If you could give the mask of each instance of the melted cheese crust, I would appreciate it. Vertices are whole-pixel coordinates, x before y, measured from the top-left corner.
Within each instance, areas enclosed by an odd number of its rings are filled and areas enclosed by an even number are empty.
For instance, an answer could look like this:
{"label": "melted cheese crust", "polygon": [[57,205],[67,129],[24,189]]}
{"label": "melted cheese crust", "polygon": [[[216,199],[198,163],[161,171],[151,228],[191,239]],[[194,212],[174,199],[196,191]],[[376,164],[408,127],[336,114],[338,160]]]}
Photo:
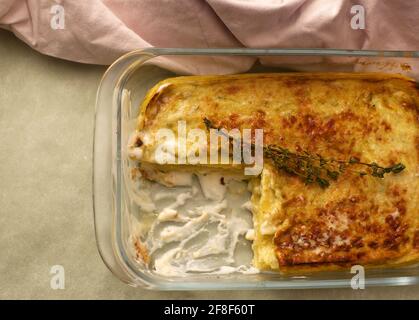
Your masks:
{"label": "melted cheese crust", "polygon": [[361,177],[347,171],[325,191],[316,185],[306,185],[298,178],[276,171],[266,159],[261,177],[252,180],[253,190],[252,200],[254,211],[255,237],[253,246],[255,266],[261,269],[291,270],[295,268],[324,269],[346,264],[389,265],[418,261],[419,254],[419,98],[417,85],[413,80],[396,75],[380,74],[306,73],[286,74],[254,74],[227,76],[195,76],[167,79],[151,89],[141,107],[138,125],[142,162],[152,164],[156,143],[144,141],[162,127],[177,131],[177,120],[184,120],[188,128],[204,128],[203,117],[209,118],[215,125],[229,130],[235,128],[264,129],[264,144],[276,144],[298,152],[303,150],[339,159],[347,159],[353,155],[365,162],[376,162],[386,166],[401,162],[407,166],[399,175],[388,175],[384,180],[368,176]]}

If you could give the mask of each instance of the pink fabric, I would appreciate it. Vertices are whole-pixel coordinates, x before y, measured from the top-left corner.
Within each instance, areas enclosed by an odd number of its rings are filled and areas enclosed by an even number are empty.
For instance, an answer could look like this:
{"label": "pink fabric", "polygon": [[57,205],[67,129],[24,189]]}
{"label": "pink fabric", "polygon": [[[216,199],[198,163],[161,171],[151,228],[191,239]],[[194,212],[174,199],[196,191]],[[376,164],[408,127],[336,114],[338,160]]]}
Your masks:
{"label": "pink fabric", "polygon": [[[251,0],[125,0],[0,0],[0,26],[10,30],[35,49],[45,54],[79,62],[99,64],[111,64],[116,58],[129,51],[150,46],[161,47],[296,47],[409,50],[419,50],[419,25],[416,20],[419,15],[419,2],[414,0],[408,1],[376,0],[333,1],[317,0],[267,0],[263,1]],[[202,59],[199,64],[199,68],[188,64],[185,59],[165,61],[169,67],[195,73],[223,70],[228,72],[246,70],[256,61],[246,58],[232,60],[228,58],[217,58],[217,70],[213,69],[215,64],[209,59]],[[366,30],[352,30],[350,23],[352,16],[349,9],[356,4],[364,5],[366,13]],[[65,10],[65,30],[55,30],[50,27],[50,22],[53,15],[50,11],[53,4],[61,4]],[[269,59],[262,59],[262,63],[275,63]]]}

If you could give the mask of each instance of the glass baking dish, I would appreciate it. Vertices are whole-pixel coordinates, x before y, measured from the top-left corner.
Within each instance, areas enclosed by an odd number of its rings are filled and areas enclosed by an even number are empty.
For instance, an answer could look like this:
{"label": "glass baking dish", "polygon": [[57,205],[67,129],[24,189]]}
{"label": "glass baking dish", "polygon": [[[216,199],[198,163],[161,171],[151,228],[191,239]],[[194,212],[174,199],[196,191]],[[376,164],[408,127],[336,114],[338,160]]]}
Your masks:
{"label": "glass baking dish", "polygon": [[[219,275],[197,274],[186,277],[167,277],[155,274],[146,267],[137,263],[127,247],[129,233],[130,193],[127,187],[125,170],[127,159],[125,148],[129,133],[133,128],[139,105],[148,89],[161,80],[187,72],[189,73],[212,74],[238,72],[331,71],[347,72],[364,71],[400,73],[418,79],[419,72],[418,63],[419,52],[385,51],[366,51],[322,49],[179,49],[147,48],[126,54],[109,67],[102,79],[97,93],[93,165],[93,191],[95,230],[98,249],[105,264],[121,280],[131,285],[161,290],[280,289],[303,288],[325,288],[350,287],[352,275],[349,270],[308,274],[303,276],[294,276],[268,272],[255,274],[231,274]],[[415,265],[388,269],[366,269],[365,286],[409,285],[419,283],[419,267]],[[175,63],[170,64],[171,72],[165,68],[169,60]]]}

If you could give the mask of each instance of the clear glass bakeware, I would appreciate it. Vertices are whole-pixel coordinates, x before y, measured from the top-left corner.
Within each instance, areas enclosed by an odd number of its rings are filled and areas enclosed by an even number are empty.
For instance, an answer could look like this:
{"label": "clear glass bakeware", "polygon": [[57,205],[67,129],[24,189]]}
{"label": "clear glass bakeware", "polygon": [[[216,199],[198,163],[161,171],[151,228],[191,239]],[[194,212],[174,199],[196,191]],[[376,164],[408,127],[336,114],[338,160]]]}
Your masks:
{"label": "clear glass bakeware", "polygon": [[[180,63],[185,62],[190,66],[199,66],[204,56],[215,65],[207,65],[206,70],[217,70],[217,64],[222,65],[226,71],[229,63],[236,67],[235,59],[244,59],[248,62],[260,57],[262,64],[256,62],[250,70],[242,72],[325,71],[353,72],[358,71],[369,71],[399,73],[417,78],[419,71],[419,52],[385,51],[370,51],[319,49],[178,49],[148,48],[126,54],[111,65],[102,78],[97,94],[93,159],[93,193],[95,230],[98,249],[105,264],[121,280],[131,285],[161,290],[280,289],[303,288],[325,288],[350,287],[350,281],[353,275],[350,270],[308,274],[303,276],[293,276],[276,273],[213,275],[194,275],[189,277],[175,278],[159,276],[137,263],[128,250],[128,217],[130,213],[125,204],[130,201],[123,169],[124,161],[127,161],[125,149],[129,132],[134,129],[132,124],[137,115],[139,105],[148,89],[160,80],[180,74],[160,67],[165,64],[159,62],[160,68],[152,62],[168,58]],[[417,265],[388,269],[366,270],[366,286],[410,285],[419,283],[419,267]]]}

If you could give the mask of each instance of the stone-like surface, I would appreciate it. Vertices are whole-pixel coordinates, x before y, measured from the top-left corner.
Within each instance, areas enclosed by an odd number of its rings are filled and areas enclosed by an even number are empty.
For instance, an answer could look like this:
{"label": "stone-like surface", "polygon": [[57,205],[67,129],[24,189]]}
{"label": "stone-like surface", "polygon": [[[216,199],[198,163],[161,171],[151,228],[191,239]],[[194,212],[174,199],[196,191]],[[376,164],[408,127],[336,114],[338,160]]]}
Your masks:
{"label": "stone-like surface", "polygon": [[[55,299],[140,299],[167,298],[178,299],[199,298],[204,299],[227,298],[263,299],[308,298],[320,299],[347,298],[419,298],[419,287],[373,288],[357,291],[347,289],[278,291],[158,292],[129,287],[114,277],[104,265],[97,251],[94,235],[91,188],[94,109],[96,90],[105,67],[83,65],[43,56],[35,52],[6,31],[0,31],[0,299],[42,298]],[[49,269],[56,264],[63,265],[66,272],[66,290],[51,290]]]}

